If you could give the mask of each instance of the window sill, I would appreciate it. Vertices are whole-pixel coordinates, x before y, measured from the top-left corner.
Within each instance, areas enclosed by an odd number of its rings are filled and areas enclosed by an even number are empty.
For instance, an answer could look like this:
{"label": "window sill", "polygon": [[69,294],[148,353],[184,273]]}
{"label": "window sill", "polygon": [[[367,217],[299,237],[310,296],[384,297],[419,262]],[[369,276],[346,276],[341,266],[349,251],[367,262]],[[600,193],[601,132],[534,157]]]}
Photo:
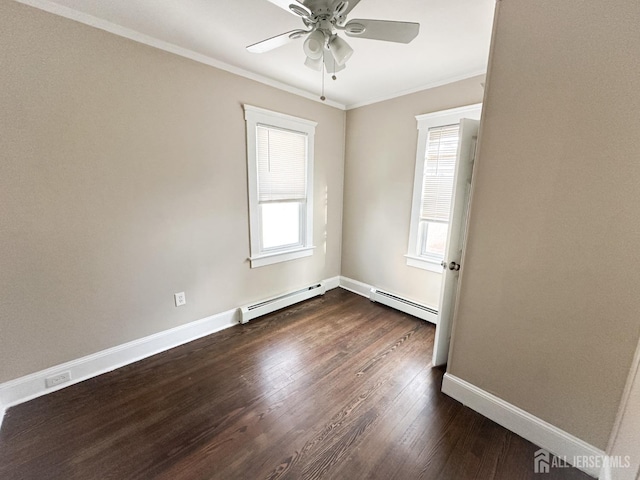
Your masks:
{"label": "window sill", "polygon": [[251,264],[251,268],[255,268],[273,264],[287,261],[310,256],[313,255],[314,245],[309,247],[304,247],[290,250],[254,256],[249,258]]}
{"label": "window sill", "polygon": [[442,266],[440,262],[433,260],[428,260],[424,258],[416,256],[410,255],[405,255],[406,261],[408,266],[410,266],[430,271],[437,273],[442,273]]}

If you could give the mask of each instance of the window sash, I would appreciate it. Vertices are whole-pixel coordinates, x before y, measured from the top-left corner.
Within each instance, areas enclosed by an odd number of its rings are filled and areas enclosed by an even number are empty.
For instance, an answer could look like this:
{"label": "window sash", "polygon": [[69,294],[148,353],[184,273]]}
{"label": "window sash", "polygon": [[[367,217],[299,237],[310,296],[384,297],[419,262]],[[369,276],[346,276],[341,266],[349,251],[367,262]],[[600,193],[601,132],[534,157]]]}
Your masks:
{"label": "window sash", "polygon": [[[443,222],[424,220],[420,220],[419,225],[418,246],[417,251],[419,256],[434,262],[441,262],[444,258],[444,248],[442,253],[433,252],[428,250],[429,239],[438,234],[431,229],[430,226],[435,225],[443,225],[448,227],[449,222]],[[444,240],[446,244],[446,237]]]}
{"label": "window sash", "polygon": [[[260,251],[264,253],[274,253],[276,252],[304,246],[306,244],[306,240],[305,236],[306,232],[305,228],[306,222],[306,201],[287,201],[285,202],[269,202],[258,205],[260,213],[259,217],[260,239]],[[298,232],[297,230],[298,240],[295,242],[287,243],[283,243],[271,246],[265,246],[265,229],[264,206],[282,204],[291,204],[294,203],[298,205]]]}

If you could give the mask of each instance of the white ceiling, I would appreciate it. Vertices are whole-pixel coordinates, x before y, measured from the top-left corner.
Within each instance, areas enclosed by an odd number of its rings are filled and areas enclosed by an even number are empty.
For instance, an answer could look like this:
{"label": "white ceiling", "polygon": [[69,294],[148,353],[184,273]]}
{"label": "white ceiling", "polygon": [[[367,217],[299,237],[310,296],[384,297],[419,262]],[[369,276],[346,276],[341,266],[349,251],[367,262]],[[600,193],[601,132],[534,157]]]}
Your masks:
{"label": "white ceiling", "polygon": [[[284,32],[303,27],[301,19],[265,0],[17,0],[25,3],[147,43],[253,78],[317,99],[320,93],[321,74],[305,67],[301,40],[263,54],[248,53],[245,46]],[[336,81],[325,78],[325,94],[330,104],[349,108],[483,73],[486,69],[495,0],[361,0],[349,15],[349,19],[362,18],[419,22],[421,26],[419,36],[409,45],[345,37],[355,52]]]}

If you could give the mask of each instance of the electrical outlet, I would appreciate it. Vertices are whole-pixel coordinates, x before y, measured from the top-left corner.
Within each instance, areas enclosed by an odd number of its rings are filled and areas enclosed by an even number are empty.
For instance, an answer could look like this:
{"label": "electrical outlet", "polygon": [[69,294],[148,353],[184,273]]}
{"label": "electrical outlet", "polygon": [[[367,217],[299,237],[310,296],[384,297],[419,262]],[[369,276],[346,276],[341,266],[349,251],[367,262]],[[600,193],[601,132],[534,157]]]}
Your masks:
{"label": "electrical outlet", "polygon": [[46,387],[49,388],[54,387],[63,383],[69,382],[71,379],[71,375],[70,371],[66,371],[46,378],[45,381]]}
{"label": "electrical outlet", "polygon": [[178,307],[186,304],[186,297],[184,292],[182,292],[174,294],[175,304],[175,306]]}

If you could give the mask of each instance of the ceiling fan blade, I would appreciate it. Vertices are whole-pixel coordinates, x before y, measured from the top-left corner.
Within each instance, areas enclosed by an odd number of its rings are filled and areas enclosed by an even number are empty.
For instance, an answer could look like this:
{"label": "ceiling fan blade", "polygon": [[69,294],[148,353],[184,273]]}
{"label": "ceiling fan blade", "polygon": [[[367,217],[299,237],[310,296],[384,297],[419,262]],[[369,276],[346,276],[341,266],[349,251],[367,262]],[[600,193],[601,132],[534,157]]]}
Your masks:
{"label": "ceiling fan blade", "polygon": [[344,28],[347,36],[401,43],[409,43],[418,35],[420,24],[411,22],[405,22],[378,20],[361,19],[356,19],[348,21]]}
{"label": "ceiling fan blade", "polygon": [[288,43],[309,33],[309,31],[297,29],[278,35],[246,47],[249,52],[256,53],[263,53],[275,49]]}
{"label": "ceiling fan blade", "polygon": [[[267,0],[271,3],[297,16],[304,17],[303,12],[305,13],[307,17],[312,15],[311,10],[302,3],[297,0]],[[293,4],[294,8],[290,8]]]}

